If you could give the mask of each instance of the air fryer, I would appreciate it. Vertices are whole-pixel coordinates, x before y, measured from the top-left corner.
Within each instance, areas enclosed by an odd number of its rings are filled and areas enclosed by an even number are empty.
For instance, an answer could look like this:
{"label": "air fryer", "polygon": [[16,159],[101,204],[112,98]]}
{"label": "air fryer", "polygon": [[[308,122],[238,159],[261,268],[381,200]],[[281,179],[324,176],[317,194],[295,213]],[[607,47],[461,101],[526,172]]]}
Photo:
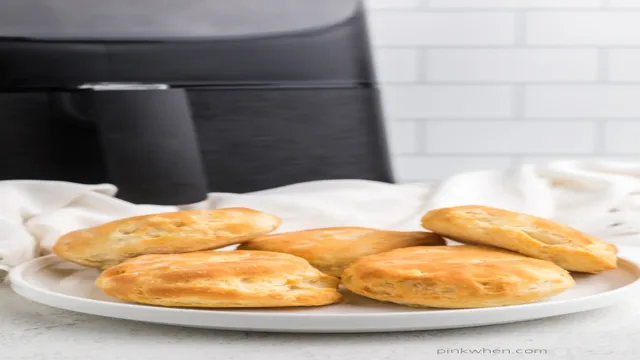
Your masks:
{"label": "air fryer", "polygon": [[182,204],[200,201],[210,191],[243,193],[307,181],[331,179],[362,179],[392,182],[385,136],[362,2],[354,0],[225,0],[141,1],[59,0],[55,1],[23,0],[0,3],[0,153],[0,179],[36,179],[94,183],[110,182],[120,187],[119,198],[141,203]]}

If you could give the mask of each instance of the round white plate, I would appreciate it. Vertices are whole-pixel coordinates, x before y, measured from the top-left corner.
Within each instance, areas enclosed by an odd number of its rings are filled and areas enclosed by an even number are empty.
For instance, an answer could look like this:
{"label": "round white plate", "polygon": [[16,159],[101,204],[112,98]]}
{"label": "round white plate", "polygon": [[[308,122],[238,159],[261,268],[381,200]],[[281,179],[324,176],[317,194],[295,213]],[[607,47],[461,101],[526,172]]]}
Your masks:
{"label": "round white plate", "polygon": [[99,271],[67,263],[54,256],[39,258],[14,268],[10,274],[11,287],[19,294],[36,302],[59,308],[83,313],[130,320],[193,327],[247,331],[336,333],[359,332],[388,332],[456,328],[516,322],[579,312],[609,306],[622,299],[639,287],[640,269],[634,262],[620,258],[618,269],[596,275],[574,274],[577,285],[568,291],[542,302],[524,305],[479,309],[446,310],[413,308],[374,301],[346,292],[343,303],[330,306],[311,308],[219,310],[169,308],[123,303],[102,293],[94,284]]}

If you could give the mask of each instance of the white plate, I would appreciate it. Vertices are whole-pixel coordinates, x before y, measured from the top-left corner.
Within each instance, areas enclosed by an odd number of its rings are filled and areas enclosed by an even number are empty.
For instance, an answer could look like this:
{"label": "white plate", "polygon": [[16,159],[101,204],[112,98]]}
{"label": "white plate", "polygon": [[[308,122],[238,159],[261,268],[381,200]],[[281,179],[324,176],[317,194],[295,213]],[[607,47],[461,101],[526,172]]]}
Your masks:
{"label": "white plate", "polygon": [[219,310],[169,308],[123,303],[102,293],[94,284],[99,271],[81,267],[65,262],[54,256],[47,256],[22,264],[11,271],[10,280],[12,288],[22,296],[45,305],[78,312],[115,318],[192,327],[247,331],[336,333],[359,332],[384,332],[441,329],[480,326],[529,320],[585,311],[608,306],[623,299],[639,286],[640,268],[634,263],[621,257],[618,269],[597,275],[575,274],[576,286],[568,291],[542,302],[524,305],[479,309],[445,310],[412,308],[370,300],[347,292],[343,303],[324,307],[310,308]]}

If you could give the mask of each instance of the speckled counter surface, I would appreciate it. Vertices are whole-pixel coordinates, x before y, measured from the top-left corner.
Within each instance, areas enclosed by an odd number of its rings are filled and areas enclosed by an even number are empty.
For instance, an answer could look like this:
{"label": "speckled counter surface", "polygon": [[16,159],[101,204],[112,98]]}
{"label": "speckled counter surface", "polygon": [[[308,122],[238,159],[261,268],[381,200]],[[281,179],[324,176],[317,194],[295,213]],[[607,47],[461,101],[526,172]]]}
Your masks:
{"label": "speckled counter surface", "polygon": [[[279,334],[232,332],[184,328],[149,324],[91,316],[56,309],[34,303],[18,296],[6,285],[0,285],[0,358],[4,360],[25,360],[29,359],[60,360],[167,360],[171,359],[198,360],[298,360],[371,360],[394,359],[411,360],[448,359],[454,360],[465,359],[481,360],[488,359],[536,359],[543,360],[636,359],[640,351],[640,299],[633,299],[609,308],[578,314],[514,324],[454,330],[382,334]],[[460,349],[486,351],[498,349],[504,354],[437,354],[445,350]],[[514,354],[519,349],[538,349],[547,352],[528,355]]]}

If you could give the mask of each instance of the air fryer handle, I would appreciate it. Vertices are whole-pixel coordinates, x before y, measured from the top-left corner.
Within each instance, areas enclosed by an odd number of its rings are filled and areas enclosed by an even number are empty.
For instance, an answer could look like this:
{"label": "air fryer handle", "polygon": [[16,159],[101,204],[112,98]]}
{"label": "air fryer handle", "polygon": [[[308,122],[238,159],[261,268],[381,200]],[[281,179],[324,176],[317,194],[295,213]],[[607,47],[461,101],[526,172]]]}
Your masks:
{"label": "air fryer handle", "polygon": [[166,89],[168,90],[110,90],[90,91],[88,98],[89,116],[97,125],[110,180],[119,187],[118,197],[136,203],[167,205],[182,205],[195,203],[207,199],[207,184],[199,147],[186,92],[182,90]]}

